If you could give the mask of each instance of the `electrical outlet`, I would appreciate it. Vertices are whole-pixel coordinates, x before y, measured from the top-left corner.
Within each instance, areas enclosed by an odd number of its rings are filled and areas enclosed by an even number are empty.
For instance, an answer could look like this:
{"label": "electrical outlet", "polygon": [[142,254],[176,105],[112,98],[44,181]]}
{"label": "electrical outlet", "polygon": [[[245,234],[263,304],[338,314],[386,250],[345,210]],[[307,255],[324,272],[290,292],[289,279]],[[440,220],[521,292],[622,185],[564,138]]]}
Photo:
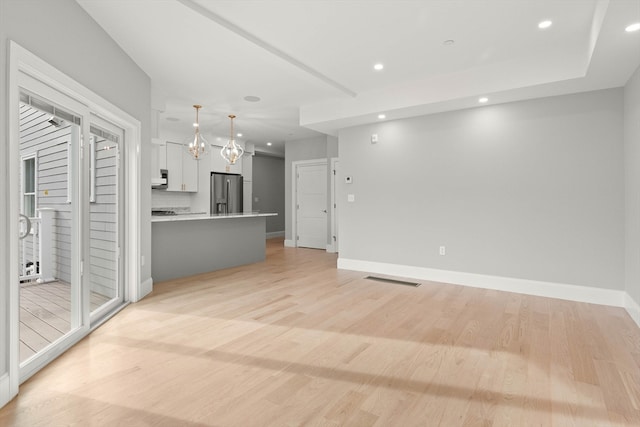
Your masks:
{"label": "electrical outlet", "polygon": [[446,255],[446,247],[444,246],[440,246],[439,249],[439,255],[443,256]]}

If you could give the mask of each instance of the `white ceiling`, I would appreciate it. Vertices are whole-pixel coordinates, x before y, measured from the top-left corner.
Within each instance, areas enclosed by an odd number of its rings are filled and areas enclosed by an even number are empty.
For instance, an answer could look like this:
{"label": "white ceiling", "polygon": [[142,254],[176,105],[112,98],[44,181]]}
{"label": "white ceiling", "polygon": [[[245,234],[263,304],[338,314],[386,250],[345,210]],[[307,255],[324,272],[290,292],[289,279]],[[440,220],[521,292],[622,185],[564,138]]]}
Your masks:
{"label": "white ceiling", "polygon": [[[244,140],[255,143],[258,150],[283,153],[285,141],[315,136],[319,132],[335,135],[340,128],[374,122],[380,112],[386,114],[386,120],[477,106],[478,96],[489,96],[489,104],[605,88],[623,86],[640,63],[640,32],[625,33],[625,26],[640,21],[640,0],[237,0],[76,0],[91,15],[152,79],[154,109],[159,110],[159,128],[189,136],[194,118],[193,103],[203,104],[200,119],[202,132],[213,137],[227,137],[229,130],[228,114],[236,114],[235,127]],[[537,24],[546,18],[554,22],[549,29],[539,30]],[[255,104],[242,99],[248,95],[262,98]],[[384,71],[373,71],[374,63],[385,63]]]}

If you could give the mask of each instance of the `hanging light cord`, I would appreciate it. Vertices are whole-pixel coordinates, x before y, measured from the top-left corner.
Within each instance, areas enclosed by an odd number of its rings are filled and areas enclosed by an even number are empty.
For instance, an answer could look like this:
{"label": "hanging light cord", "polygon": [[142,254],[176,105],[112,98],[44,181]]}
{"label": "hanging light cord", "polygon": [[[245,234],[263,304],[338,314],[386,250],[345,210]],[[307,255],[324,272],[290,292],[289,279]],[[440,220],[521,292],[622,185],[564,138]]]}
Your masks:
{"label": "hanging light cord", "polygon": [[230,140],[233,140],[234,138],[234,132],[233,125],[234,127],[233,120],[234,120],[236,116],[234,115],[230,115],[228,116],[231,120],[230,131]]}

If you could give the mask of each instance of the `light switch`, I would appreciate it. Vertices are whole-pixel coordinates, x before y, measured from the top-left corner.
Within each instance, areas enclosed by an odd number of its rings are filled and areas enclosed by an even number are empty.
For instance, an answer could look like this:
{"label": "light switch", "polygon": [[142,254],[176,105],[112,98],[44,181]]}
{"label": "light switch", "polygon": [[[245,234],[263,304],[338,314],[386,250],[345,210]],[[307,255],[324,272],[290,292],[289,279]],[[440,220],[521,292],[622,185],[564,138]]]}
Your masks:
{"label": "light switch", "polygon": [[355,195],[353,194],[348,194],[347,199],[348,202],[354,202],[355,200]]}
{"label": "light switch", "polygon": [[378,134],[372,134],[371,137],[371,141],[372,145],[373,143],[377,143],[378,141]]}

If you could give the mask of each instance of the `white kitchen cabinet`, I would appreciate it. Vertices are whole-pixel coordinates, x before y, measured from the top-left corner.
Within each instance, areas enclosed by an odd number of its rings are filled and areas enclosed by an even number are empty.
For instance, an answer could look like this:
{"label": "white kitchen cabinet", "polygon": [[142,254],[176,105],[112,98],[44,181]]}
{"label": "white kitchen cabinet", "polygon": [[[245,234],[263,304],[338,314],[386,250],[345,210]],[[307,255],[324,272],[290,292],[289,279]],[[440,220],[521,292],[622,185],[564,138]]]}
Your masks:
{"label": "white kitchen cabinet", "polygon": [[151,165],[152,174],[151,178],[161,178],[160,173],[160,169],[167,169],[166,160],[166,142],[156,138],[152,139],[151,149],[152,167]]}
{"label": "white kitchen cabinet", "polygon": [[180,144],[170,143],[166,143],[166,158],[168,174],[168,184],[167,191],[183,191],[182,172],[182,148]]}
{"label": "white kitchen cabinet", "polygon": [[194,160],[182,144],[166,142],[166,168],[168,171],[168,184],[167,191],[198,192],[198,161]]}
{"label": "white kitchen cabinet", "polygon": [[198,171],[199,161],[194,159],[193,157],[187,150],[183,149],[182,151],[183,161],[183,169],[182,178],[184,189],[183,191],[194,192],[198,192]]}

